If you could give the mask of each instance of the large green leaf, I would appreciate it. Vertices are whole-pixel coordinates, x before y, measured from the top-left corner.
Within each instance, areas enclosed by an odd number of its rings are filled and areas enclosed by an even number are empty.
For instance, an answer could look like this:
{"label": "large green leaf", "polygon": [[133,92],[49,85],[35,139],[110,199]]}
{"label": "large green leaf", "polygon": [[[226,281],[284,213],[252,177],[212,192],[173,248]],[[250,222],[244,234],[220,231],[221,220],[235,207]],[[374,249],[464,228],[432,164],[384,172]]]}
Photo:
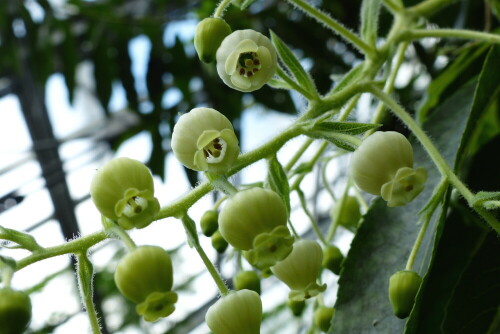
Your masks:
{"label": "large green leaf", "polygon": [[[404,269],[406,261],[420,227],[416,224],[418,219],[418,212],[431,195],[433,188],[440,180],[439,174],[427,155],[419,145],[415,145],[415,165],[427,167],[429,175],[428,183],[423,192],[411,204],[397,208],[388,208],[381,199],[377,199],[366,215],[353,241],[339,280],[339,289],[335,315],[331,333],[402,333],[405,322],[393,316],[387,295],[388,281],[391,274],[398,270]],[[463,86],[437,109],[428,119],[424,127],[447,162],[453,166],[458,159],[457,153],[463,151],[459,144],[465,141],[464,134],[471,133],[467,127],[471,127],[487,101],[479,96],[489,93],[482,89],[487,86],[483,80],[470,82]],[[429,227],[429,232],[424,239],[415,267],[417,271],[427,268],[431,251],[437,219],[436,214]],[[483,70],[483,77],[492,69],[493,63],[488,61]],[[420,331],[417,333],[436,333],[433,331]],[[427,304],[421,304],[422,308],[426,308]]]}

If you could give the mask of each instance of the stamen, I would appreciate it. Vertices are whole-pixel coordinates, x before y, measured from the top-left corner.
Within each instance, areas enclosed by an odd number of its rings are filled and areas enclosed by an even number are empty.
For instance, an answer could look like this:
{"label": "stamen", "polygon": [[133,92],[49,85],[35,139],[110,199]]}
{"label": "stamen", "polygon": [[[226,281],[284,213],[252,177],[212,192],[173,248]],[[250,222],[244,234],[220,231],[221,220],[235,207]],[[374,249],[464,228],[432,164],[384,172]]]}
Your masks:
{"label": "stamen", "polygon": [[240,54],[237,65],[236,69],[238,74],[244,77],[248,78],[254,75],[254,73],[258,72],[261,67],[261,64],[256,52],[249,52]]}
{"label": "stamen", "polygon": [[128,217],[132,217],[136,215],[141,213],[143,210],[147,208],[148,204],[147,200],[143,198],[138,196],[134,196],[127,201],[127,205],[125,207],[123,211],[123,214]]}
{"label": "stamen", "polygon": [[216,138],[203,148],[204,153],[207,163],[217,163],[223,160],[227,147],[227,143],[221,138]]}

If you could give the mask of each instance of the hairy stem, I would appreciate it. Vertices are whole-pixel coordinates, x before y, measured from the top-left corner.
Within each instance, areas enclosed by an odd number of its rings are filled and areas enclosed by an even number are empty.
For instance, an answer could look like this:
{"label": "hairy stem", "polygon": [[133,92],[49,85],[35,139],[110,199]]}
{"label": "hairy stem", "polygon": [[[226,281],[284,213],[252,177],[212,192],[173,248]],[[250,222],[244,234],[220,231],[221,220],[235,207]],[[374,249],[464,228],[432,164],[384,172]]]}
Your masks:
{"label": "hairy stem", "polygon": [[449,38],[462,39],[475,40],[482,41],[490,43],[500,43],[500,36],[494,34],[471,30],[455,29],[413,29],[403,32],[400,38],[407,40],[412,40],[426,38]]}

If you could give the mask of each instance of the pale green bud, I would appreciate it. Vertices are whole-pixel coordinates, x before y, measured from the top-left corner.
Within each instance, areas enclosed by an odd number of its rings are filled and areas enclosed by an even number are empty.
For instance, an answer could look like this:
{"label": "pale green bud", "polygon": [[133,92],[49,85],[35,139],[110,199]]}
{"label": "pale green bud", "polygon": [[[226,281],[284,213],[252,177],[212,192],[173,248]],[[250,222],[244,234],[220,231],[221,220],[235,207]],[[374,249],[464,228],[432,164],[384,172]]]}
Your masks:
{"label": "pale green bud", "polygon": [[228,246],[228,243],[221,234],[220,231],[217,231],[213,233],[211,237],[211,243],[213,248],[219,253],[224,253]]}
{"label": "pale green bud", "polygon": [[261,292],[261,287],[260,278],[255,271],[240,271],[233,279],[233,283],[236,290],[241,290],[245,289],[254,291],[260,294]]}
{"label": "pale green bud", "polygon": [[306,302],[304,300],[300,300],[300,301],[288,299],[287,304],[288,307],[291,311],[294,316],[299,317],[301,316],[306,306]]}
{"label": "pale green bud", "polygon": [[206,63],[209,63],[215,60],[215,56],[218,49],[225,37],[229,35],[232,31],[230,27],[223,19],[210,17],[205,19],[198,23],[195,34],[194,41],[194,45],[200,60]]}
{"label": "pale green bud", "polygon": [[198,171],[203,171],[218,174],[224,174],[232,165],[238,156],[239,152],[238,140],[234,132],[231,122],[222,114],[215,109],[207,108],[194,108],[189,112],[181,116],[174,127],[171,144],[174,154],[181,163],[188,168]]}
{"label": "pale green bud", "polygon": [[218,228],[218,212],[214,210],[207,210],[202,216],[200,220],[200,224],[201,230],[204,235],[208,237],[212,236]]}
{"label": "pale green bud", "polygon": [[422,279],[416,272],[407,270],[397,272],[391,276],[389,284],[389,297],[394,314],[399,318],[403,319],[409,316],[414,305],[417,293],[421,285]]}
{"label": "pale green bud", "polygon": [[321,306],[320,306],[315,310],[314,315],[314,323],[321,331],[326,332],[327,332],[330,327],[335,313],[335,309],[331,307]]}
{"label": "pale green bud", "polygon": [[339,275],[341,269],[341,265],[344,259],[344,257],[339,248],[333,245],[327,245],[323,250],[323,258],[322,265],[323,267],[328,269],[334,273],[334,274]]}
{"label": "pale green bud", "polygon": [[360,206],[358,200],[353,196],[346,196],[343,201],[339,201],[335,202],[333,206],[331,212],[331,216],[333,220],[338,214],[338,223],[342,226],[354,232],[357,228],[359,221],[361,217]]}
{"label": "pale green bud", "polygon": [[217,51],[216,57],[217,61],[217,72],[226,85],[234,89],[244,92],[249,92],[259,89],[271,79],[276,71],[277,63],[277,57],[275,49],[269,38],[256,31],[249,29],[235,31],[225,38]]}
{"label": "pale green bud", "polygon": [[427,177],[426,169],[421,168],[413,169],[413,150],[411,145],[407,139],[400,133],[391,131],[387,132],[376,132],[365,139],[352,155],[350,165],[350,172],[356,185],[361,189],[369,193],[382,196],[388,202],[388,206],[398,206],[406,204],[415,198],[423,190]]}
{"label": "pale green bud", "polygon": [[232,291],[227,295],[222,297],[213,305],[209,309],[206,314],[205,319],[208,326],[215,334],[260,334],[260,326],[262,319],[262,303],[259,294],[253,291],[247,290],[241,290],[239,291]]}
{"label": "pale green bud", "polygon": [[12,290],[11,288],[0,288],[0,334],[17,334],[24,333],[24,331],[30,322],[32,314],[30,296],[21,291]]}

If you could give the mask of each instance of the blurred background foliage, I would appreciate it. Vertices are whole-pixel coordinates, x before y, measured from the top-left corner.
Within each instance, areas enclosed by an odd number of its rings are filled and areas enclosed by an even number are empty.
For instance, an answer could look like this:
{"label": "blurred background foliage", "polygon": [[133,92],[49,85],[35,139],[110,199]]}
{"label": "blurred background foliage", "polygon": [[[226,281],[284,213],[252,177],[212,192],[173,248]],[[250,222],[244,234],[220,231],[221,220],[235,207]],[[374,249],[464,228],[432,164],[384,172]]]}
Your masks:
{"label": "blurred background foliage", "polygon": [[[147,164],[155,174],[164,179],[169,176],[165,166],[165,158],[170,152],[170,135],[178,115],[200,105],[212,107],[223,113],[234,123],[237,133],[242,112],[248,107],[258,104],[266,109],[296,115],[302,105],[300,98],[283,90],[276,90],[266,87],[249,95],[227,88],[218,77],[213,64],[203,64],[198,60],[191,41],[184,41],[177,36],[172,43],[166,43],[166,32],[176,24],[189,22],[185,27],[212,14],[217,2],[212,0],[69,0],[65,1],[33,0],[1,0],[0,5],[0,97],[12,94],[18,95],[27,120],[31,116],[34,120],[47,118],[44,97],[47,80],[55,73],[63,74],[70,102],[73,102],[79,83],[77,76],[78,66],[85,62],[92,63],[94,84],[90,89],[95,94],[109,120],[113,118],[110,102],[115,86],[123,86],[128,106],[124,112],[133,115],[133,122],[117,131],[108,133],[104,138],[112,149],[117,150],[124,141],[140,132],[147,131],[151,138],[153,147]],[[339,78],[361,60],[361,55],[353,48],[283,1],[273,0],[255,1],[245,12],[232,5],[224,17],[233,30],[251,28],[268,35],[270,28],[296,52],[312,75],[321,94],[327,92]],[[410,110],[419,110],[419,117],[426,118],[438,104],[469,80],[478,75],[488,49],[479,43],[466,43],[462,41],[424,40],[413,43],[408,54],[406,79],[396,87],[396,97]],[[498,5],[497,1],[461,0],[449,6],[431,18],[434,26],[492,31],[498,26]],[[359,26],[359,11],[361,0],[310,1],[356,32]],[[132,69],[131,40],[143,35],[150,41],[145,88],[140,86]],[[96,274],[96,288],[98,295],[110,298],[118,293],[110,270]],[[132,305],[127,303],[121,328],[139,321]],[[383,10],[379,34],[383,36],[391,26],[391,16]],[[35,333],[50,333],[66,318],[49,324]],[[398,124],[388,115],[384,125],[385,129],[397,128]],[[192,186],[198,181],[197,173],[185,170]],[[416,4],[419,0],[405,0],[406,5]],[[173,100],[165,98],[174,93],[179,97]],[[184,333],[174,328],[168,333]],[[29,109],[38,102],[39,109]],[[35,147],[37,139],[32,133]],[[485,142],[488,138],[476,139]]]}

